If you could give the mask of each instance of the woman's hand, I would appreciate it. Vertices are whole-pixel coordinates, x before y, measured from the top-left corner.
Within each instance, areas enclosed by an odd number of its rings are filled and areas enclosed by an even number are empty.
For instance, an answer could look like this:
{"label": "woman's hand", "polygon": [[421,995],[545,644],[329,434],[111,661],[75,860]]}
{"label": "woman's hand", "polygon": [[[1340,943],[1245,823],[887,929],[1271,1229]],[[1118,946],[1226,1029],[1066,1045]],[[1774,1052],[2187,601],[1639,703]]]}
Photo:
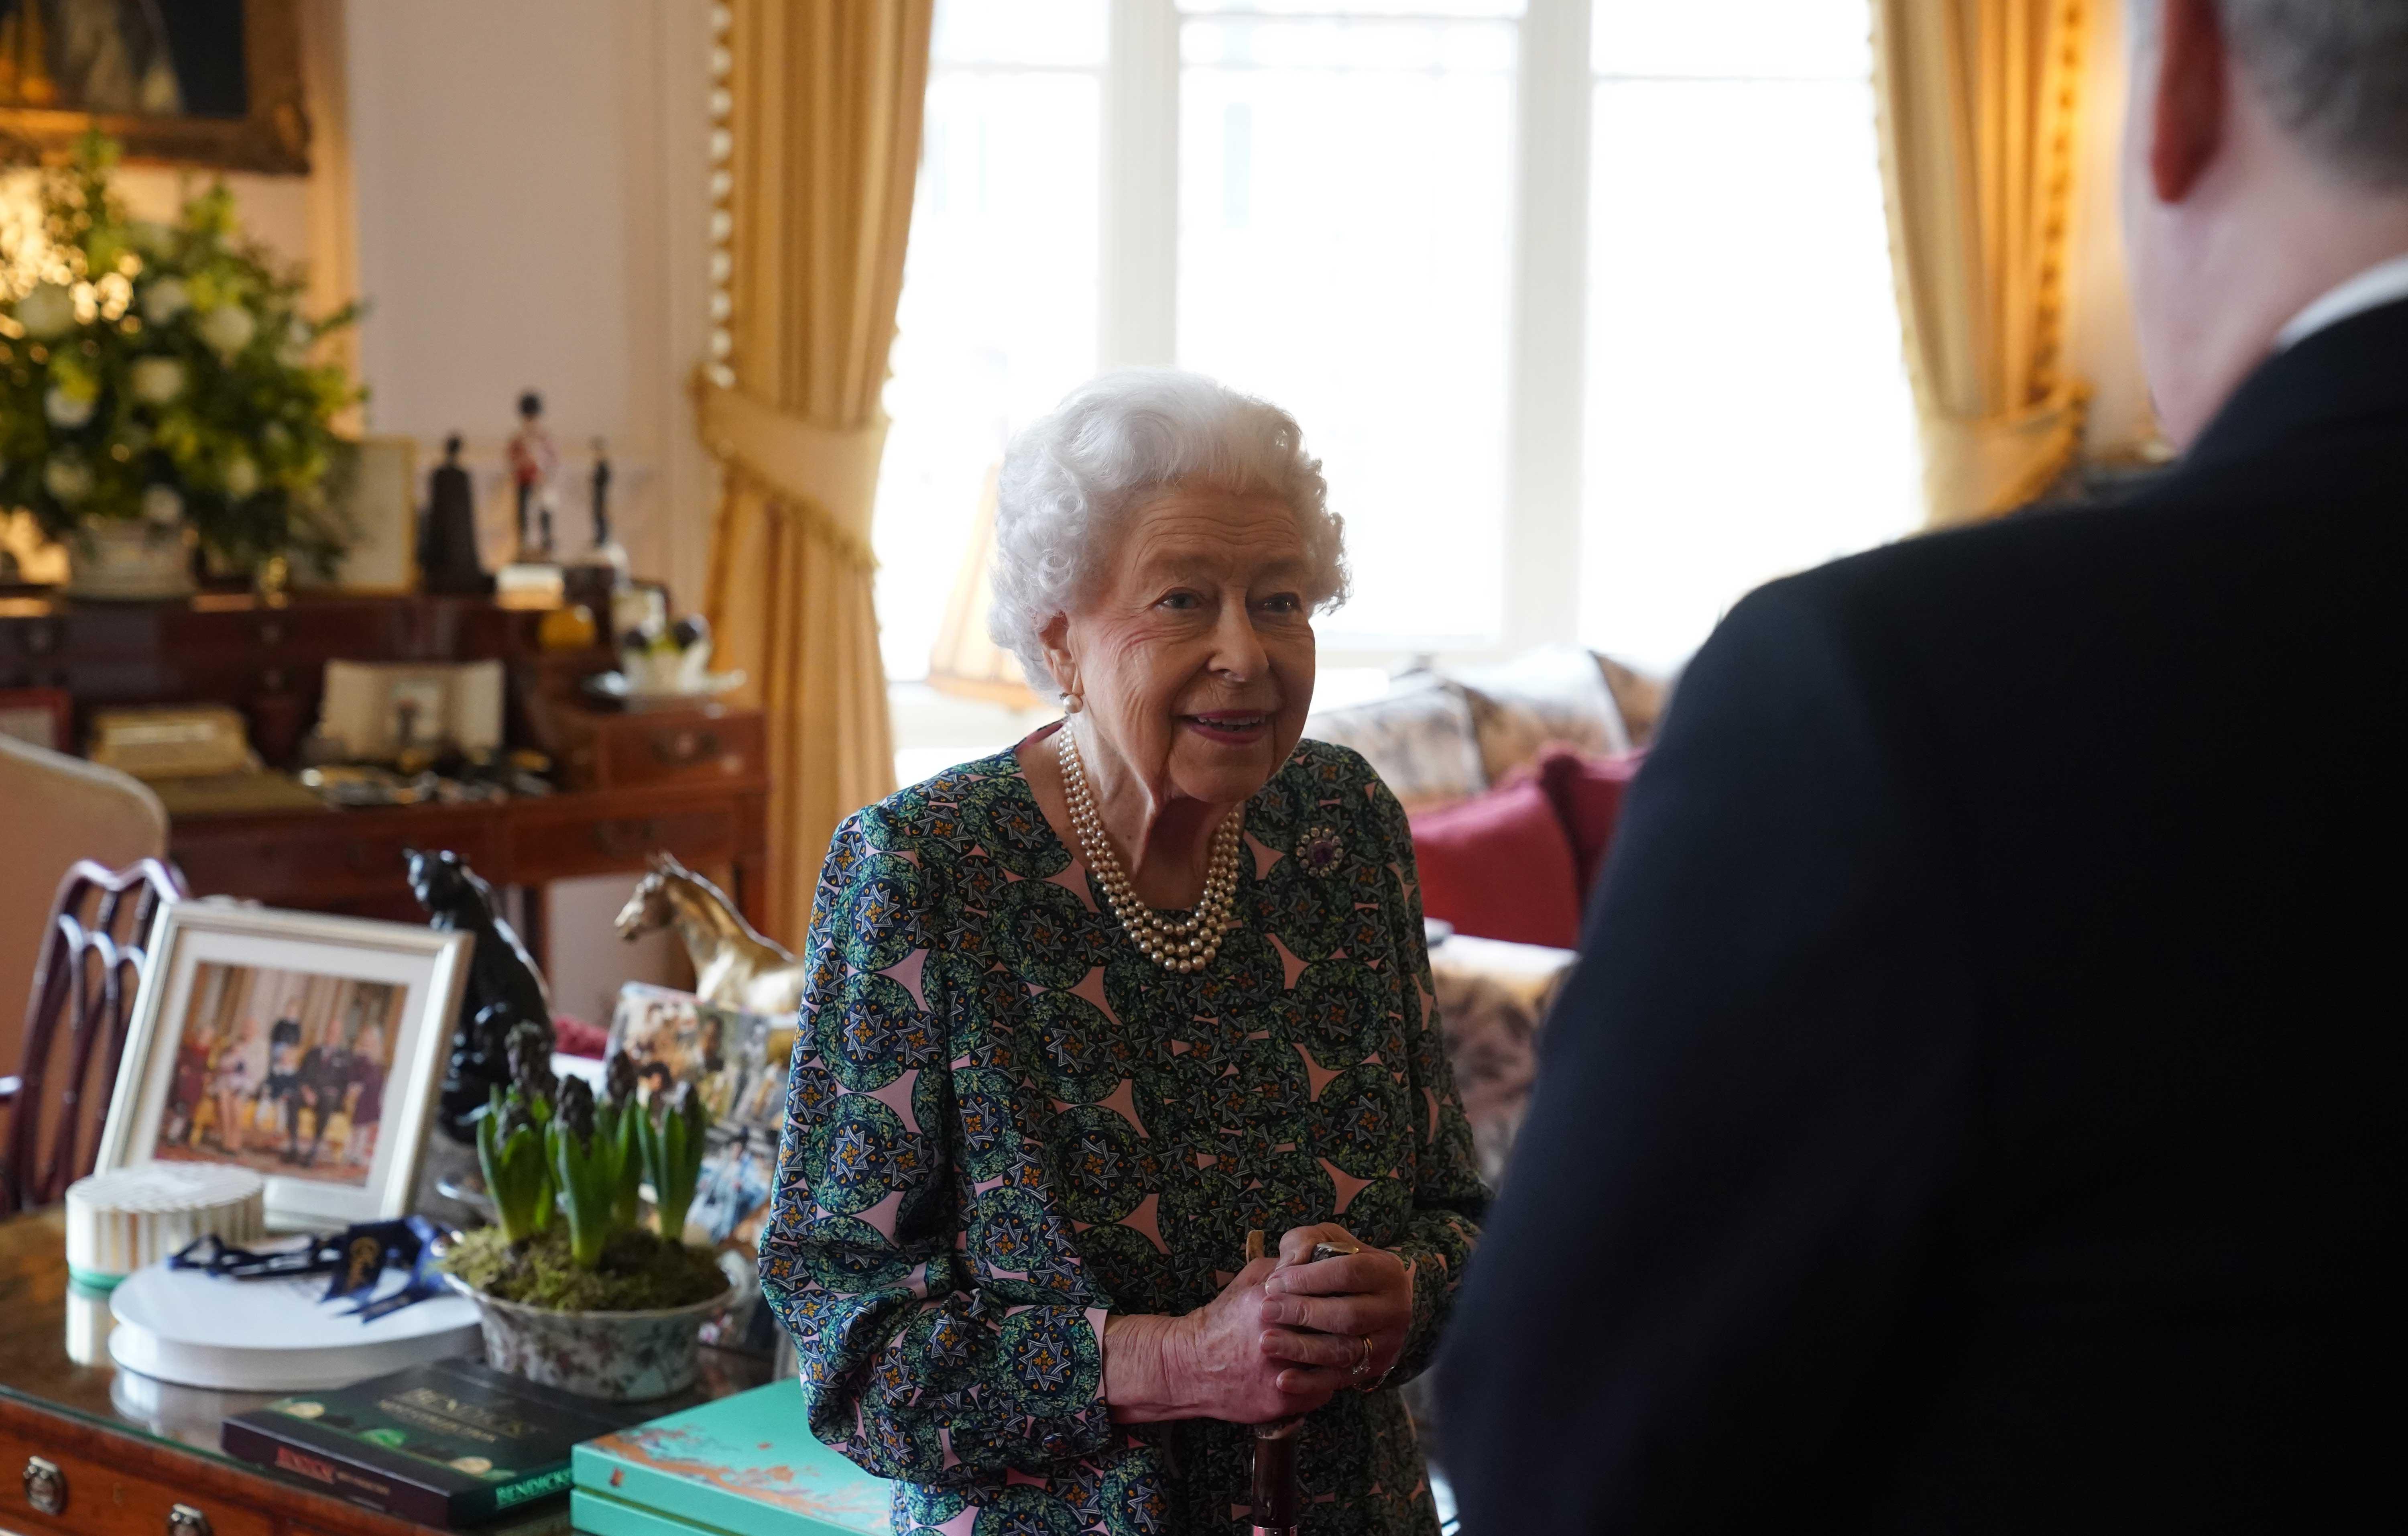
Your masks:
{"label": "woman's hand", "polygon": [[[1395,1254],[1365,1245],[1340,1225],[1328,1223],[1291,1229],[1281,1239],[1279,1269],[1265,1282],[1269,1298],[1262,1315],[1278,1328],[1265,1338],[1265,1348],[1297,1368],[1281,1372],[1280,1385],[1290,1392],[1326,1384],[1331,1391],[1383,1379],[1404,1349],[1412,1313],[1412,1271]],[[1326,1242],[1361,1251],[1312,1262],[1310,1256],[1315,1245]]]}
{"label": "woman's hand", "polygon": [[1203,1417],[1242,1424],[1261,1423],[1312,1412],[1348,1384],[1345,1370],[1298,1370],[1294,1361],[1343,1352],[1351,1361],[1355,1345],[1350,1341],[1315,1341],[1282,1330],[1267,1313],[1275,1301],[1265,1286],[1278,1268],[1268,1257],[1248,1263],[1211,1302],[1181,1317],[1115,1314],[1107,1321],[1104,1356],[1105,1395],[1116,1420],[1125,1423]]}

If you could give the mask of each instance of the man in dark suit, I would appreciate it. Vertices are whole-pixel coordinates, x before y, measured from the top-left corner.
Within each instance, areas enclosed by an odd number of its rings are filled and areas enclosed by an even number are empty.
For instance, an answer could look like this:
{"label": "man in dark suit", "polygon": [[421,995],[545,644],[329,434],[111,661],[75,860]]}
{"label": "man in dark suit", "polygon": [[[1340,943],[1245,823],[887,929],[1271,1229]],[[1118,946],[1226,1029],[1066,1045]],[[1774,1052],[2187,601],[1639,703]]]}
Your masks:
{"label": "man in dark suit", "polygon": [[2126,221],[2144,354],[2178,466],[2121,507],[2028,513],[1975,530],[1913,540],[1767,587],[1739,606],[1693,664],[1627,809],[1576,973],[1550,1021],[1535,1101],[1440,1365],[1440,1448],[1471,1535],[1621,1530],[2327,1529],[2336,1508],[2397,1509],[2408,1014],[2401,991],[2408,795],[2408,0],[2136,0]]}

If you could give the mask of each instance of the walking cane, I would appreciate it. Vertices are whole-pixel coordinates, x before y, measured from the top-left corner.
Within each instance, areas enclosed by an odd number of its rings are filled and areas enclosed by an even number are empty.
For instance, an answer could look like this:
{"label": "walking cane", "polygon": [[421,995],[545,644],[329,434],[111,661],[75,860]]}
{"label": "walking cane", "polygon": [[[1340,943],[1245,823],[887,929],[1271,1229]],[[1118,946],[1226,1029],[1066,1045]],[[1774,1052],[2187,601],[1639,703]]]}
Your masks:
{"label": "walking cane", "polygon": [[[1253,1536],[1297,1536],[1300,1499],[1296,1458],[1297,1439],[1304,1415],[1297,1415],[1254,1426],[1253,1489],[1250,1515]],[[1248,1264],[1267,1256],[1266,1233],[1256,1228],[1246,1235],[1246,1257]],[[1310,1255],[1310,1262],[1358,1251],[1319,1242]]]}

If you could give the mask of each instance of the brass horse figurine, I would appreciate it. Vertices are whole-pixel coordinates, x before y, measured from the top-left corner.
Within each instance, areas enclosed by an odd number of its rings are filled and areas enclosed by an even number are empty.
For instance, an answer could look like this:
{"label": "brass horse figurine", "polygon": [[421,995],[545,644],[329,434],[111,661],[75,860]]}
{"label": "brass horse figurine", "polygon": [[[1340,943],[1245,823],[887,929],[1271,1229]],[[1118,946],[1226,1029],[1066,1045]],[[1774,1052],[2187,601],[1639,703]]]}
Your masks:
{"label": "brass horse figurine", "polygon": [[682,866],[672,854],[656,852],[646,873],[615,920],[620,937],[630,941],[649,932],[674,925],[695,971],[695,993],[710,1002],[775,1018],[789,1018],[799,1010],[804,969],[792,953],[756,931],[714,883]]}

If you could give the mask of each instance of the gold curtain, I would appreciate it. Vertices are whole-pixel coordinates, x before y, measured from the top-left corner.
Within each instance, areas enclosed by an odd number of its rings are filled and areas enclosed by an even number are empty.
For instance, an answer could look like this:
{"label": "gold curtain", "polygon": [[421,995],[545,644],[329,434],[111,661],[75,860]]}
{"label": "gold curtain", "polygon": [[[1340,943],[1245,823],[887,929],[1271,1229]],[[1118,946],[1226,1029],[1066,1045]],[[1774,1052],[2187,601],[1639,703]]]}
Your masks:
{"label": "gold curtain", "polygon": [[880,403],[895,326],[919,151],[934,0],[732,0],[727,210],[731,215],[726,356],[698,384],[701,436],[724,468],[706,599],[723,665],[745,668],[751,697],[767,711],[771,783],[768,931],[799,945],[819,866],[837,823],[894,789],[892,740],[873,599],[872,507],[886,423]]}
{"label": "gold curtain", "polygon": [[2063,371],[2068,223],[2072,206],[2081,64],[2092,0],[1873,0],[1880,137],[1891,243],[1904,336],[1926,459],[1927,522],[1934,527],[1999,514],[2033,498],[2071,464],[2078,452],[2089,387]]}

